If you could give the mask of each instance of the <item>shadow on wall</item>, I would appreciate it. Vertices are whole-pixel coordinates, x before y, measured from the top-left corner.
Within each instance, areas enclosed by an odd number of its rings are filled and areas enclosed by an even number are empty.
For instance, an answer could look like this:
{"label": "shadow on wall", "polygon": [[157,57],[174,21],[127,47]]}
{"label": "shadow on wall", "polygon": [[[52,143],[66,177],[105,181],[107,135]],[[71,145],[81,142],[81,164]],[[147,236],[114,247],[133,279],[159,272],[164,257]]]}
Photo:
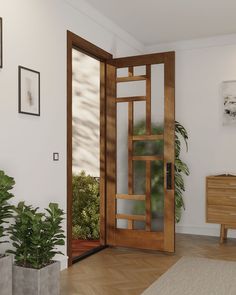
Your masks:
{"label": "shadow on wall", "polygon": [[100,129],[100,62],[93,58],[74,49],[73,52],[73,108],[72,119],[73,141],[73,173],[77,174],[84,170],[88,174],[95,177],[99,177],[100,175]]}

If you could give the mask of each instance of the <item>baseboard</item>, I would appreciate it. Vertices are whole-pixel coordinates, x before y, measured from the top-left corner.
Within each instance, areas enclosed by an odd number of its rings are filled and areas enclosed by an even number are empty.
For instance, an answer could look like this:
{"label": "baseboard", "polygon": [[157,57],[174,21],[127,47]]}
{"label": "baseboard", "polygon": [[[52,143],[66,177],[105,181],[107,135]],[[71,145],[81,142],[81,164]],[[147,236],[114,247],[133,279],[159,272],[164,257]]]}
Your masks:
{"label": "baseboard", "polygon": [[[220,233],[220,227],[219,225],[205,226],[190,226],[180,225],[176,225],[176,232],[179,233],[189,234],[198,235],[202,235],[219,237]],[[232,238],[236,238],[236,230],[229,230],[228,235],[228,237]]]}
{"label": "baseboard", "polygon": [[60,257],[62,256],[58,257],[60,256],[57,256],[56,255],[55,260],[60,261],[61,269],[61,271],[66,269],[67,267],[68,269],[68,257],[66,256]]}

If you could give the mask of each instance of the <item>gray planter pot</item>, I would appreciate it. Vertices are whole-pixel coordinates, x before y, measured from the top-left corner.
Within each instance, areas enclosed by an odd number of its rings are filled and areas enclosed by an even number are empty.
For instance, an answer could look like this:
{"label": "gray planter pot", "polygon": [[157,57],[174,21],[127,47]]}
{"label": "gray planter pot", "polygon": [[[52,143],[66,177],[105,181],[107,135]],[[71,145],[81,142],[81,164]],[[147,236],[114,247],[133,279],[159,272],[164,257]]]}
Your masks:
{"label": "gray planter pot", "polygon": [[12,295],[12,257],[8,256],[7,256],[0,258],[0,294],[3,295]]}
{"label": "gray planter pot", "polygon": [[13,295],[59,295],[60,291],[60,262],[55,262],[48,266],[38,270],[36,269],[26,268],[14,265],[13,266]]}

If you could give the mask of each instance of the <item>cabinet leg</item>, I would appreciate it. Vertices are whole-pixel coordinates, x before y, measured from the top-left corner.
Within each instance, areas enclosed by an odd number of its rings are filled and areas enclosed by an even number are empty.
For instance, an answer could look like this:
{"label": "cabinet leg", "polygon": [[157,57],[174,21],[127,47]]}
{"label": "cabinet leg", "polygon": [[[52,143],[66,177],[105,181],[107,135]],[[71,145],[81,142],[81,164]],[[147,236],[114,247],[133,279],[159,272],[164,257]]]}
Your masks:
{"label": "cabinet leg", "polygon": [[226,225],[225,227],[224,232],[224,240],[227,240],[228,229]]}
{"label": "cabinet leg", "polygon": [[220,242],[221,244],[224,243],[224,242],[227,238],[227,233],[228,229],[224,226],[226,225],[221,224],[220,237]]}

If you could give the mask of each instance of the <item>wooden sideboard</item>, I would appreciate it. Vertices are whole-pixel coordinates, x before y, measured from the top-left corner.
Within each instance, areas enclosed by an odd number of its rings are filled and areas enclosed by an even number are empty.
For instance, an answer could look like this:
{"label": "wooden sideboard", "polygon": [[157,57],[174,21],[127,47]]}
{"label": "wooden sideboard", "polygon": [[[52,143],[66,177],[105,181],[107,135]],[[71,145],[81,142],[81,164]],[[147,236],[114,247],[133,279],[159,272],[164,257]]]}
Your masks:
{"label": "wooden sideboard", "polygon": [[236,176],[232,175],[220,175],[216,176],[210,176],[206,178],[206,219],[208,223],[215,223],[221,225],[220,238],[220,242],[223,243],[227,238],[227,233],[228,229],[236,229]]}

